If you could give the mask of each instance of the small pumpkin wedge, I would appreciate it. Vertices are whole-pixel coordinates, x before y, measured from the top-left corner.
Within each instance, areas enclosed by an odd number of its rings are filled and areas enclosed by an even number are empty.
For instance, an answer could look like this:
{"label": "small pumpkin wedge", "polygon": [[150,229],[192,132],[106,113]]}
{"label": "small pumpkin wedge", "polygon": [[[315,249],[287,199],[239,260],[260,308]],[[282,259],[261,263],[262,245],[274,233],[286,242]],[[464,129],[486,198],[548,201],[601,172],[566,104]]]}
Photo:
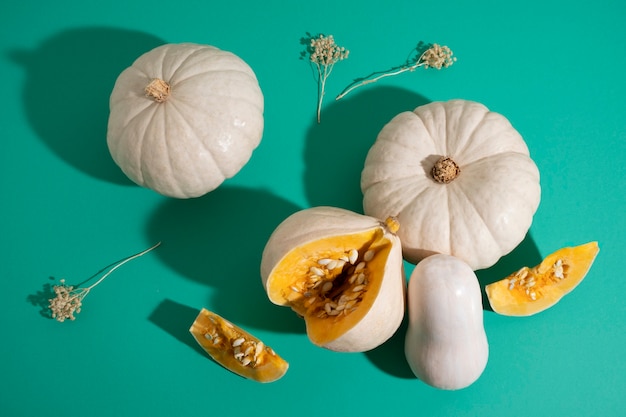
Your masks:
{"label": "small pumpkin wedge", "polygon": [[564,296],[571,291],[583,280],[593,263],[599,251],[598,243],[594,241],[579,246],[563,248],[549,255],[538,265],[532,268],[524,267],[503,279],[486,286],[485,290],[492,309],[499,314],[511,316],[529,316],[545,310],[554,305]]}
{"label": "small pumpkin wedge", "polygon": [[200,345],[215,361],[229,370],[243,377],[263,383],[273,382],[279,379],[287,372],[289,364],[261,341],[244,330],[214,313],[203,308],[191,326],[190,331],[194,338]]}
{"label": "small pumpkin wedge", "polygon": [[382,344],[394,334],[401,324],[405,310],[405,282],[400,241],[395,234],[399,226],[393,217],[383,221],[347,210],[331,207],[314,207],[294,213],[283,221],[270,236],[262,255],[261,276],[270,301],[278,305],[291,307],[305,322],[308,337],[314,344],[334,351],[359,352],[370,350]]}

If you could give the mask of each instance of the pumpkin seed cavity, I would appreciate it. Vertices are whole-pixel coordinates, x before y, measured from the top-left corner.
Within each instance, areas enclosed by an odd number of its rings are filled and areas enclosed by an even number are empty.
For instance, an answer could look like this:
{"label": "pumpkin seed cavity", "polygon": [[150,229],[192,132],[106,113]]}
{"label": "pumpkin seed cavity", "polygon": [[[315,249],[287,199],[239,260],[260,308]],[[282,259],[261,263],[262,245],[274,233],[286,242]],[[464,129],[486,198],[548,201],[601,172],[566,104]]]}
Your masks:
{"label": "pumpkin seed cavity", "polygon": [[362,250],[352,249],[314,260],[314,265],[310,267],[307,275],[290,286],[290,293],[285,294],[285,298],[290,301],[293,310],[299,314],[320,318],[347,316],[357,309],[367,291],[371,272],[368,268],[368,263],[376,257],[376,250],[367,248]]}

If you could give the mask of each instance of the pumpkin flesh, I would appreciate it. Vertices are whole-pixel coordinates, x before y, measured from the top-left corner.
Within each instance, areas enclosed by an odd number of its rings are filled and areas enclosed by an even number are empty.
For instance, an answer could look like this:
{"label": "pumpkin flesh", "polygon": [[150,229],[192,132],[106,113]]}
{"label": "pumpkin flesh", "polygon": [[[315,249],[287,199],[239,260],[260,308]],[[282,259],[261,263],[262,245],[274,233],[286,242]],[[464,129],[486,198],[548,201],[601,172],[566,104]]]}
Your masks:
{"label": "pumpkin flesh", "polygon": [[532,268],[524,267],[516,272],[501,280],[488,285],[484,287],[492,309],[497,313],[510,316],[529,316],[545,310],[554,305],[565,295],[570,292],[583,280],[594,261],[599,251],[598,242],[590,242],[579,246],[563,248],[549,255],[538,265]]}
{"label": "pumpkin flesh", "polygon": [[[304,317],[310,330],[309,335],[314,343],[322,345],[335,339],[359,322],[372,305],[380,288],[382,280],[379,274],[384,274],[384,266],[391,248],[391,242],[385,238],[381,228],[357,234],[343,236],[340,243],[334,238],[316,240],[294,250],[282,261],[272,275],[272,289],[270,297],[282,304],[290,306],[297,314]],[[374,251],[376,254],[362,270],[356,271],[367,251]],[[339,266],[332,269],[318,262],[327,259],[338,261]],[[352,264],[349,259],[351,249],[356,249],[358,253],[357,260]],[[332,283],[332,287],[328,291],[324,291],[325,283]],[[323,276],[318,275],[311,270],[322,270]],[[340,313],[333,315],[336,307],[340,308]],[[328,325],[328,317],[332,317],[332,325]],[[330,310],[325,304],[332,306]],[[359,279],[361,273],[364,277]]]}
{"label": "pumpkin flesh", "polygon": [[247,332],[216,314],[206,309],[202,309],[189,330],[194,338],[200,345],[215,361],[229,370],[243,377],[260,382],[272,382],[282,377],[287,372],[289,364],[261,341]]}

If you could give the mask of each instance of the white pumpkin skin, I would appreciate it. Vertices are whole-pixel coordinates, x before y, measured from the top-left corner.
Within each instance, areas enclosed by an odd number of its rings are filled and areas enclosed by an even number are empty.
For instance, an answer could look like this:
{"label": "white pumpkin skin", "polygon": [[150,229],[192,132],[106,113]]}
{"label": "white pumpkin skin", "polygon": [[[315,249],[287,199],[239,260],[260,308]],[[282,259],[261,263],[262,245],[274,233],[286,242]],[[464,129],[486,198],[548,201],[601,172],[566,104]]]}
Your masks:
{"label": "white pumpkin skin", "polygon": [[[263,251],[261,266],[261,275],[263,286],[267,290],[270,301],[278,305],[287,305],[286,300],[271,297],[268,289],[271,285],[272,272],[278,263],[291,251],[309,242],[325,238],[350,234],[383,227],[380,220],[343,209],[332,207],[315,207],[299,211],[286,218],[275,230],[270,237]],[[363,352],[376,348],[392,337],[401,324],[405,313],[406,284],[400,239],[394,234],[388,232],[384,235],[394,243],[388,257],[384,277],[374,304],[369,309],[366,315],[353,327],[336,339],[319,345],[330,350],[342,352]],[[316,344],[309,333],[310,340]]]}
{"label": "white pumpkin skin", "polygon": [[[373,217],[395,215],[402,226],[398,233],[403,245],[405,259],[415,264],[427,256],[437,253],[449,254],[461,258],[475,270],[490,267],[501,257],[513,250],[525,237],[540,202],[539,172],[523,139],[504,116],[490,111],[482,104],[464,100],[453,100],[446,102],[434,102],[397,115],[382,129],[367,156],[361,178],[361,186],[364,196],[364,213]],[[448,184],[436,182],[430,171],[440,157],[451,157],[460,168],[460,174]]]}
{"label": "white pumpkin skin", "polygon": [[405,342],[405,355],[414,374],[425,383],[441,389],[452,390],[464,388],[476,381],[485,369],[488,359],[488,343],[483,323],[482,299],[479,285],[475,274],[467,264],[459,259],[448,255],[436,254],[418,263],[411,275],[407,291],[409,322]]}
{"label": "white pumpkin skin", "polygon": [[[166,196],[181,198],[197,197],[215,189],[226,179],[232,177],[247,163],[262,137],[264,124],[264,98],[253,70],[242,59],[231,53],[208,45],[186,43],[162,45],[144,54],[119,75],[111,94],[107,141],[110,152],[114,160],[132,181]],[[145,89],[153,79],[160,79],[169,84],[169,96],[161,103],[146,95]]]}

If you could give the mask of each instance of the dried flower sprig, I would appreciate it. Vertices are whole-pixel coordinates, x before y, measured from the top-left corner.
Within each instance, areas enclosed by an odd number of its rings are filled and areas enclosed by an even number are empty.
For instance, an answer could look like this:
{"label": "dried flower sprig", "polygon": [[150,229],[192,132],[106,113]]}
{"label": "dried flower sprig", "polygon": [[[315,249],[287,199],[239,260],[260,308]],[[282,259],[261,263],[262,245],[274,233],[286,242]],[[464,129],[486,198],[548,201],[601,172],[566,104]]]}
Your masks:
{"label": "dried flower sprig", "polygon": [[317,74],[318,89],[317,112],[317,122],[320,123],[321,119],[321,108],[326,89],[326,82],[332,71],[335,63],[348,58],[349,52],[346,48],[338,46],[335,42],[333,34],[328,36],[321,34],[308,38],[307,52],[311,63],[315,66]]}
{"label": "dried flower sprig", "polygon": [[143,251],[126,258],[116,264],[98,280],[93,284],[88,287],[80,287],[76,288],[65,283],[65,279],[60,279],[60,285],[53,286],[55,297],[49,300],[49,307],[52,317],[61,323],[67,319],[75,321],[75,314],[81,313],[82,302],[86,295],[95,287],[99,284],[113,272],[124,264],[149,252],[159,246],[161,241],[153,246]]}
{"label": "dried flower sprig", "polygon": [[[415,70],[420,67],[440,69],[449,67],[455,62],[457,58],[453,56],[453,53],[449,47],[440,45],[435,43],[431,45],[425,50],[414,60],[408,60],[405,64],[382,73],[378,72],[364,78],[357,80],[349,86],[340,94],[335,99],[339,100],[355,89],[368,84],[374,83],[383,78],[398,75],[405,72],[410,72]],[[423,44],[421,42],[416,49],[418,51]],[[377,74],[379,75],[372,77]]]}

